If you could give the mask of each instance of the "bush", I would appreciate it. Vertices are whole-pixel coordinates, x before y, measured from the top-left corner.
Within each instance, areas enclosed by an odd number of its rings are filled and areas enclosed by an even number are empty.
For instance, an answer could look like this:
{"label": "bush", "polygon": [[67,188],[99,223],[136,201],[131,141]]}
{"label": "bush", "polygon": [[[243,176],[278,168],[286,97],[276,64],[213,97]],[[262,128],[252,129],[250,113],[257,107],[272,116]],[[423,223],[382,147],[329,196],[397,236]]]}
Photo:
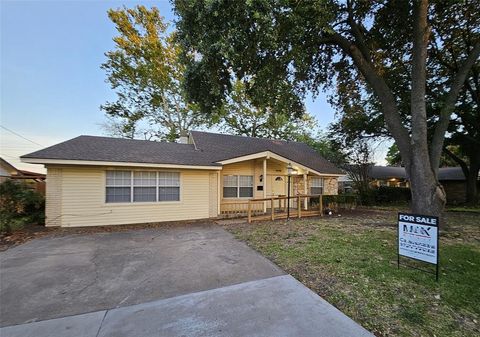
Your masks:
{"label": "bush", "polygon": [[45,200],[43,196],[37,192],[30,189],[24,184],[20,182],[16,182],[12,180],[7,180],[0,184],[0,232],[10,233],[12,230],[22,228],[24,225],[29,223],[42,224],[45,218]]}
{"label": "bush", "polygon": [[404,204],[408,203],[411,199],[411,193],[410,188],[400,187],[394,187],[382,186],[374,189],[374,197],[376,204]]}
{"label": "bush", "polygon": [[409,188],[400,187],[396,187],[380,186],[362,192],[358,194],[358,200],[359,204],[366,206],[377,205],[392,205],[407,204],[411,199],[411,192]]}

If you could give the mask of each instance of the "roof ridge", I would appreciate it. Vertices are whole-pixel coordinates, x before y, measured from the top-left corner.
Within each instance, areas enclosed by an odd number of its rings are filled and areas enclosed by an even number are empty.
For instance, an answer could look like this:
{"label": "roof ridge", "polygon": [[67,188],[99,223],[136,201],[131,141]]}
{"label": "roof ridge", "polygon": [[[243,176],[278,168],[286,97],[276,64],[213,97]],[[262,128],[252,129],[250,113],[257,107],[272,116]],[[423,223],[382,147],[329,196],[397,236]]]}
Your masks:
{"label": "roof ridge", "polygon": [[140,139],[130,138],[114,137],[106,136],[86,135],[81,135],[76,137],[71,139],[71,140],[82,137],[95,138],[108,139],[125,141],[146,142],[153,143],[170,144],[187,145],[191,145],[193,144],[189,144],[174,142],[159,140],[154,140]]}
{"label": "roof ridge", "polygon": [[290,143],[295,143],[309,145],[305,143],[293,140],[274,139],[270,138],[259,137],[255,137],[243,135],[235,135],[223,133],[212,132],[202,131],[192,130],[191,133],[200,133],[218,136],[233,137],[235,137],[247,139],[253,139],[265,141],[279,142]]}

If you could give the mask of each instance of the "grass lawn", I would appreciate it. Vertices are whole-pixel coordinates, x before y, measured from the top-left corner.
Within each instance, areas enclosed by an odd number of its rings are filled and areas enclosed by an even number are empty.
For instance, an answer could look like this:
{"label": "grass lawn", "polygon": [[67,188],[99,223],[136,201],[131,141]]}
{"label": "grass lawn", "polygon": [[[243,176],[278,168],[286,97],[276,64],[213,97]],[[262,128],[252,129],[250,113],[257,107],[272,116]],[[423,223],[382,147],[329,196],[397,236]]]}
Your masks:
{"label": "grass lawn", "polygon": [[364,210],[333,217],[316,218],[288,221],[267,222],[224,226],[235,236],[272,260],[303,283],[377,336],[480,336],[480,214],[470,213],[447,213],[448,228],[440,229],[440,279],[437,284],[433,275],[405,267],[397,268],[396,239],[396,212],[375,210],[369,211]]}

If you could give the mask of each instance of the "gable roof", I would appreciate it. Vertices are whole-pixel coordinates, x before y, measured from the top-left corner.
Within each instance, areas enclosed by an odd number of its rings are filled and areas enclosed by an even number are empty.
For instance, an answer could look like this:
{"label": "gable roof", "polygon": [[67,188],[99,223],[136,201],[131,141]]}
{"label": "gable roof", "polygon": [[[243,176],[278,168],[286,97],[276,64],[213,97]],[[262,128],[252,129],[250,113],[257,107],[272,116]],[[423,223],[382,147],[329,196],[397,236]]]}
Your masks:
{"label": "gable roof", "polygon": [[213,162],[218,162],[261,152],[269,151],[283,157],[314,170],[322,173],[337,174],[344,174],[337,167],[325,159],[313,149],[304,143],[289,141],[274,140],[270,139],[228,135],[196,131],[192,131],[191,134],[196,148],[209,152],[210,157]]}
{"label": "gable roof", "polygon": [[56,145],[20,157],[26,160],[31,159],[112,162],[154,164],[163,164],[220,167],[221,161],[261,152],[269,151],[316,171],[329,174],[342,174],[342,172],[307,145],[303,143],[237,136],[191,131],[192,144],[187,144],[126,139],[90,136],[80,136]]}

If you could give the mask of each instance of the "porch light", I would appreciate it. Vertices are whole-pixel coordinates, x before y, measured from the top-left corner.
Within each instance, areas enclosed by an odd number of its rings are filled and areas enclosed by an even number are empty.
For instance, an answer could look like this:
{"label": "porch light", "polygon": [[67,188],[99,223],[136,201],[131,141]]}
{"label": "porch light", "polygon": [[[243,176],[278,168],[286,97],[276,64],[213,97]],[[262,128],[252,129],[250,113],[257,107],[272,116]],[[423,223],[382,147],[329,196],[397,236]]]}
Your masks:
{"label": "porch light", "polygon": [[294,171],[292,166],[290,162],[289,164],[288,162],[287,171],[288,176],[290,176],[293,174],[293,170]]}

